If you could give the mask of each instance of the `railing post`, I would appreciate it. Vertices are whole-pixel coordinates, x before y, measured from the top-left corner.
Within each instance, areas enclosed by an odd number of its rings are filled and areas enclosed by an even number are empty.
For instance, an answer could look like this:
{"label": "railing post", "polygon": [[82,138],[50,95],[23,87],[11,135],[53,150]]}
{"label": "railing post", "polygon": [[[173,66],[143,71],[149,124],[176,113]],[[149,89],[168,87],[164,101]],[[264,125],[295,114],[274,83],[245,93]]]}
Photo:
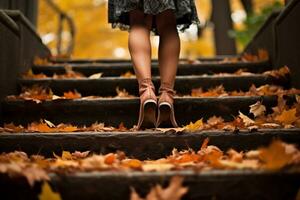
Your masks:
{"label": "railing post", "polygon": [[228,32],[230,30],[233,28],[231,17],[231,13],[230,4],[229,0],[212,0],[212,7],[213,11],[212,16],[212,20],[214,24],[214,34],[216,51],[216,55],[232,55],[236,54],[236,46],[235,41],[234,39],[229,37]]}

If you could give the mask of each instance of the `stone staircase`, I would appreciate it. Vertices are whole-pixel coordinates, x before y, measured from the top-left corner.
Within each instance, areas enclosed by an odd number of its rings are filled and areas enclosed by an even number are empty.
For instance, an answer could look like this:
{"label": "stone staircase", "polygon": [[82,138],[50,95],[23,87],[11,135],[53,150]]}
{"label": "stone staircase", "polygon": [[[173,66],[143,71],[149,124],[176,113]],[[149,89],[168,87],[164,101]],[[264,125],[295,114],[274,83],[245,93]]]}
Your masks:
{"label": "stone staircase", "polygon": [[[184,184],[190,188],[184,199],[293,199],[300,185],[300,173],[291,171],[215,170],[199,172],[191,170],[159,172],[90,172],[64,175],[52,174],[50,183],[61,195],[63,199],[129,199],[130,186],[134,187],[142,194],[146,194],[150,186],[156,183],[165,184],[172,176],[179,175],[184,177]],[[292,129],[261,129],[227,132],[222,130],[200,131],[191,133],[168,131],[164,133],[158,130],[95,133],[95,132],[49,133],[0,133],[0,152],[7,152],[18,150],[24,151],[29,154],[38,154],[49,156],[54,152],[59,155],[63,150],[70,151],[90,151],[104,154],[117,151],[123,151],[130,157],[141,159],[157,159],[170,154],[175,147],[180,150],[190,148],[197,151],[206,137],[210,138],[210,143],[217,146],[223,150],[233,148],[240,151],[245,151],[269,144],[274,138],[300,145],[300,129]],[[223,57],[217,57],[213,59],[200,59],[196,62],[192,63],[186,60],[181,60],[178,71],[175,88],[178,94],[175,100],[175,114],[180,126],[186,125],[201,118],[207,119],[215,115],[223,117],[227,121],[232,120],[239,112],[248,113],[250,105],[262,100],[268,111],[277,104],[277,96],[235,96],[213,97],[194,97],[188,96],[192,89],[200,87],[207,89],[222,84],[227,91],[248,91],[252,84],[258,87],[265,84],[278,85],[287,89],[291,87],[289,77],[283,77],[276,78],[262,73],[273,68],[268,61],[247,62],[239,61],[232,61],[222,62]],[[111,98],[45,101],[38,104],[31,101],[6,99],[2,104],[5,123],[25,124],[42,119],[47,119],[55,124],[62,123],[68,123],[79,126],[92,124],[97,121],[109,126],[118,126],[121,122],[128,128],[133,127],[137,121],[139,105],[138,97],[128,98]],[[104,73],[100,79],[56,79],[50,78],[36,79],[20,78],[18,82],[19,86],[32,86],[36,84],[51,88],[55,94],[60,95],[69,90],[76,90],[84,96],[95,95],[104,97],[116,95],[116,87],[124,89],[133,95],[137,95],[137,82],[135,78],[125,78],[119,76],[128,71],[133,71],[129,60],[67,60],[53,62],[46,65],[36,65],[32,67],[33,74],[43,73],[49,76],[65,73],[65,66],[71,66],[74,71],[79,72],[87,76],[97,73]],[[32,188],[23,180],[15,180],[1,175],[0,180],[1,192],[8,199],[36,199],[41,187],[38,183]],[[153,61],[154,82],[157,88],[159,83],[157,62]],[[233,73],[240,69],[254,73],[246,75],[237,75]],[[293,95],[288,97],[288,101],[296,101]],[[233,74],[217,74],[219,73],[231,73]]]}

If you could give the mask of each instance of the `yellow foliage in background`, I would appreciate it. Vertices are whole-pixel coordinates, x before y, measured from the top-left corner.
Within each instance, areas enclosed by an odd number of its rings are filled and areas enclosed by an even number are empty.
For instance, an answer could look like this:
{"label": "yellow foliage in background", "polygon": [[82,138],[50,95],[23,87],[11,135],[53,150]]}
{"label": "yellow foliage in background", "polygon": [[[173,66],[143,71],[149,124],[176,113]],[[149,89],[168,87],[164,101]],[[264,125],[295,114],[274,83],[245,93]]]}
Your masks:
{"label": "yellow foliage in background", "polygon": [[[112,29],[107,19],[107,1],[99,0],[53,0],[61,9],[69,14],[74,20],[76,28],[75,48],[73,55],[74,58],[130,58],[127,46],[127,42],[128,32],[117,29]],[[212,27],[204,29],[201,37],[197,39],[189,37],[185,34],[181,34],[181,57],[189,57],[210,56],[214,56],[214,49],[213,32]],[[39,7],[38,30],[44,41],[50,48],[54,55],[56,53],[56,34],[58,26],[58,16],[49,6],[44,0],[39,0]],[[211,13],[211,0],[196,0],[199,17],[201,22],[209,21]],[[158,36],[152,36],[153,57],[157,57],[158,43]],[[234,11],[243,9],[238,0],[232,0],[231,2]],[[256,9],[274,0],[268,0],[260,1],[255,0]],[[70,39],[70,35],[67,29],[64,29],[63,37],[64,45]]]}

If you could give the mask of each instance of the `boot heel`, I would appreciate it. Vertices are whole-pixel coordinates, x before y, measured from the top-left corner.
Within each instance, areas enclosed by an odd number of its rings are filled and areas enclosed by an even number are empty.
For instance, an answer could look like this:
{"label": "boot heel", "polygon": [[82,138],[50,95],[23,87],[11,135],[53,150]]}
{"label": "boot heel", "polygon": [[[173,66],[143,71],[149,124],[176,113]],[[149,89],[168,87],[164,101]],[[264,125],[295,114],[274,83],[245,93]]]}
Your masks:
{"label": "boot heel", "polygon": [[139,126],[140,129],[147,129],[155,127],[156,121],[156,113],[157,103],[153,100],[147,100],[142,106],[140,113]]}
{"label": "boot heel", "polygon": [[175,119],[174,110],[171,104],[167,103],[168,102],[164,102],[159,105],[158,113],[158,117],[157,120],[156,127],[160,127],[159,126],[163,128],[178,127],[177,123]]}

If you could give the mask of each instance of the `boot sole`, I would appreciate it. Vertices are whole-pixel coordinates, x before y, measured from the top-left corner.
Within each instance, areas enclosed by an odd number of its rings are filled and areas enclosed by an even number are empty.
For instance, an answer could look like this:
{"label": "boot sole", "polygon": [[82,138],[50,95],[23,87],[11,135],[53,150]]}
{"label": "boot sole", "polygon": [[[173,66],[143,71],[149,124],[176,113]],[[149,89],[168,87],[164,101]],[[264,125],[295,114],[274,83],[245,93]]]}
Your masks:
{"label": "boot sole", "polygon": [[159,121],[157,125],[158,126],[160,126],[162,128],[168,128],[173,127],[172,123],[171,122],[171,105],[167,103],[163,103],[159,105]]}
{"label": "boot sole", "polygon": [[155,128],[156,118],[156,111],[157,105],[155,101],[153,100],[147,100],[144,104],[143,108],[144,110],[144,118],[140,128],[142,129],[146,129]]}

